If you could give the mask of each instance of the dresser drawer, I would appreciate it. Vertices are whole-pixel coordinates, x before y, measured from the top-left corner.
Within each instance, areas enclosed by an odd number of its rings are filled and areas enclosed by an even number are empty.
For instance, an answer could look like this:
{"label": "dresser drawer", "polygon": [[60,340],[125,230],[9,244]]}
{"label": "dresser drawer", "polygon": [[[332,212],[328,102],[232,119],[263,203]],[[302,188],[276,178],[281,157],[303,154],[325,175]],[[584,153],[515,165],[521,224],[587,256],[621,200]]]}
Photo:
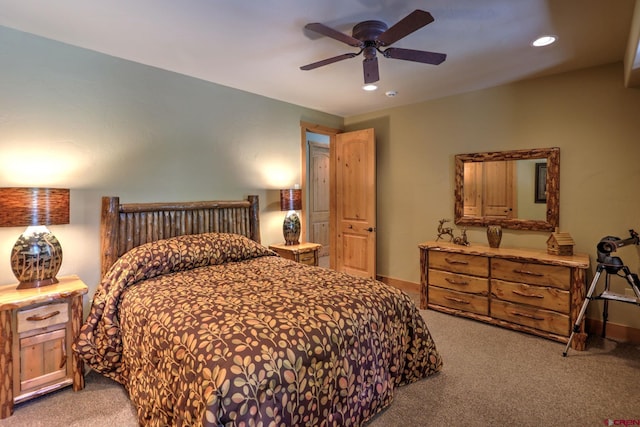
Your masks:
{"label": "dresser drawer", "polygon": [[444,270],[456,273],[460,273],[483,277],[488,277],[489,273],[489,262],[488,258],[482,256],[433,251],[429,251],[428,267],[434,269]]}
{"label": "dresser drawer", "polygon": [[429,303],[433,304],[483,315],[488,315],[488,298],[481,296],[430,286],[428,292]]}
{"label": "dresser drawer", "polygon": [[568,313],[570,308],[570,292],[554,288],[537,286],[491,279],[491,291],[492,297],[508,301],[525,304],[533,306],[561,312]]}
{"label": "dresser drawer", "polygon": [[17,332],[21,333],[50,326],[67,322],[69,318],[68,308],[68,304],[66,303],[59,303],[44,305],[29,309],[21,310],[17,312]]}
{"label": "dresser drawer", "polygon": [[555,312],[507,302],[495,299],[491,300],[491,316],[495,318],[549,332],[564,336],[568,336],[570,332],[570,323],[569,316]]}
{"label": "dresser drawer", "polygon": [[429,269],[429,277],[428,279],[429,285],[433,285],[463,292],[487,296],[489,291],[489,280],[488,278],[452,273],[440,270],[433,269]]}
{"label": "dresser drawer", "polygon": [[491,259],[491,277],[508,281],[548,286],[566,290],[570,289],[571,281],[571,273],[570,268],[562,266],[512,261],[498,258]]}

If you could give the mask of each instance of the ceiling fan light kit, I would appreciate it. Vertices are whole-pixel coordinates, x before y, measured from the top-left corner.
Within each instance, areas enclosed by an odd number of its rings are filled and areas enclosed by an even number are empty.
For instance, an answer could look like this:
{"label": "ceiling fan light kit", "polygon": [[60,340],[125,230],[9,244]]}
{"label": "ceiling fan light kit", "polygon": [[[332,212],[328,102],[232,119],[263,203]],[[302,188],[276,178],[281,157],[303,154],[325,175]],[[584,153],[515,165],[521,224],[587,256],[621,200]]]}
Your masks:
{"label": "ceiling fan light kit", "polygon": [[365,86],[379,81],[378,53],[382,54],[385,58],[398,59],[435,65],[442,63],[446,58],[446,54],[418,50],[388,47],[399,40],[434,21],[434,19],[430,13],[422,10],[415,10],[390,28],[382,21],[372,20],[360,22],[352,28],[352,37],[320,23],[312,23],[305,25],[306,29],[329,37],[353,47],[361,49],[356,53],[347,53],[302,66],[300,69],[305,71],[314,69],[363,54],[363,69]]}

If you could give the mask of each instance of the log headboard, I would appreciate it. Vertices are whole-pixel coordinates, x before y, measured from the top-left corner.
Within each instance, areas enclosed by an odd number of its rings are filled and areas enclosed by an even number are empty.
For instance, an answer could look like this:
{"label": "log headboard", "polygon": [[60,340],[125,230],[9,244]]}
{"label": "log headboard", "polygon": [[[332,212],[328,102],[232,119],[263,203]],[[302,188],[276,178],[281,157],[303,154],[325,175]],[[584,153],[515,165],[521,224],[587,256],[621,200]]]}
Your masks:
{"label": "log headboard", "polygon": [[181,235],[215,232],[234,233],[243,235],[260,243],[259,204],[258,195],[250,195],[247,200],[229,201],[211,201],[168,203],[140,203],[120,204],[119,197],[103,197],[102,202],[100,235],[101,245],[101,279],[114,262],[130,249],[149,242]]}

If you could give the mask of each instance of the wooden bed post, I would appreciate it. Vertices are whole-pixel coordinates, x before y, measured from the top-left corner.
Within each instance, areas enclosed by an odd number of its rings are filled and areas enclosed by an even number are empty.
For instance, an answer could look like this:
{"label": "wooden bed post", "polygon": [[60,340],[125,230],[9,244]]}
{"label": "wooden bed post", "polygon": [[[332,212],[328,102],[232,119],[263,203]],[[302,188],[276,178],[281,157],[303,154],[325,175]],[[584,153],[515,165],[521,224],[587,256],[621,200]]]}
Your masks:
{"label": "wooden bed post", "polygon": [[249,195],[248,199],[251,205],[250,210],[250,224],[251,228],[250,233],[250,238],[255,241],[259,243],[261,242],[260,232],[259,211],[259,200],[257,195]]}
{"label": "wooden bed post", "polygon": [[108,270],[118,258],[118,255],[115,251],[119,244],[118,240],[119,206],[119,197],[102,197],[101,224],[101,229],[100,233],[101,239],[101,280]]}

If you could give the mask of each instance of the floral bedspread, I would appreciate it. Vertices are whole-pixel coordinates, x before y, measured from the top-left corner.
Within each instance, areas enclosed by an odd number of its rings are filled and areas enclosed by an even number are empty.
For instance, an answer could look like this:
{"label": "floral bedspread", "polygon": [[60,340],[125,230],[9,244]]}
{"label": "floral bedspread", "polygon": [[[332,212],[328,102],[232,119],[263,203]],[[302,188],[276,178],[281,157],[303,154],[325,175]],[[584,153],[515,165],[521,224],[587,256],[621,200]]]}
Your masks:
{"label": "floral bedspread", "polygon": [[74,345],[74,350],[94,369],[124,385],[137,409],[140,424],[152,426],[183,425],[242,426],[359,426],[390,404],[396,387],[425,377],[438,371],[443,364],[423,319],[410,298],[399,290],[373,280],[360,278],[318,267],[310,267],[284,259],[251,240],[233,234],[204,234],[172,238],[134,248],[115,263],[97,289],[89,315]]}

